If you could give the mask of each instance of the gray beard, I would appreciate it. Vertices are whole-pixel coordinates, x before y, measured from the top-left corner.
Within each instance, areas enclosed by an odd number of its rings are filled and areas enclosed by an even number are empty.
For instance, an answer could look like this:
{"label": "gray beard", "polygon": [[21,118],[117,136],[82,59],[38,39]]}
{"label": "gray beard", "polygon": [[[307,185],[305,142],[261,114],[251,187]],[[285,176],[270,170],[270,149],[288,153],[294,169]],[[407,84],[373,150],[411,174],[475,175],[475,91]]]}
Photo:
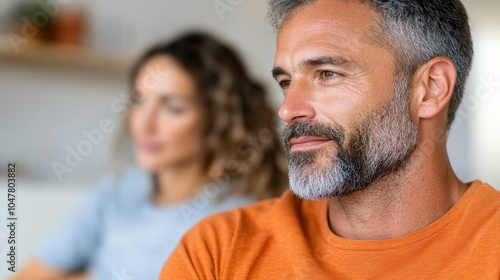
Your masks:
{"label": "gray beard", "polygon": [[[418,138],[417,129],[410,116],[408,87],[400,85],[393,95],[391,101],[377,112],[363,118],[346,143],[345,131],[341,127],[313,122],[305,122],[287,125],[282,134],[282,139],[288,154],[290,189],[299,197],[312,200],[325,199],[348,195],[363,190],[380,179],[399,170],[406,162],[416,147]],[[302,135],[326,137],[333,140],[328,145],[333,144],[337,147],[326,146],[313,151],[301,152],[290,152],[289,139]]]}

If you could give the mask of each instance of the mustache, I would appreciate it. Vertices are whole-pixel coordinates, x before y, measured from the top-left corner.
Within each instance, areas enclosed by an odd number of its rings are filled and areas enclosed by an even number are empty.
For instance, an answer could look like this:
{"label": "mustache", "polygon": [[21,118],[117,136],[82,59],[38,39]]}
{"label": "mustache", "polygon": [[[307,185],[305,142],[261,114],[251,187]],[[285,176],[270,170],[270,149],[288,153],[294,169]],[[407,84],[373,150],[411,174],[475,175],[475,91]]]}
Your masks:
{"label": "mustache", "polygon": [[336,141],[341,147],[344,143],[345,137],[345,132],[343,128],[337,125],[331,124],[327,124],[321,123],[317,121],[303,121],[305,122],[293,123],[285,126],[281,133],[280,138],[287,151],[290,151],[290,140],[302,136],[322,137]]}

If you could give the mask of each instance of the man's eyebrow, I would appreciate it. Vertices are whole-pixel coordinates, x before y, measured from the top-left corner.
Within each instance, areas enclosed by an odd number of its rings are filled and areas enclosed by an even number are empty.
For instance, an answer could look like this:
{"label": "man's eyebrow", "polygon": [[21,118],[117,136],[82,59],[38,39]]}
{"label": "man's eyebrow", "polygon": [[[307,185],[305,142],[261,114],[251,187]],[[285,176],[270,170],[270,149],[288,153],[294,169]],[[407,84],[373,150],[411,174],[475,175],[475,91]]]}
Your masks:
{"label": "man's eyebrow", "polygon": [[346,58],[338,56],[321,56],[319,57],[313,58],[305,60],[300,64],[301,68],[305,68],[310,67],[322,65],[332,65],[337,66],[341,65],[346,66],[353,64],[354,63],[350,60]]}
{"label": "man's eyebrow", "polygon": [[[343,57],[337,56],[320,56],[302,61],[300,65],[301,68],[305,68],[323,65],[344,66],[352,67],[354,63],[353,61]],[[275,80],[279,75],[289,74],[282,68],[276,67],[272,70],[272,74]]]}
{"label": "man's eyebrow", "polygon": [[283,68],[279,67],[274,67],[276,68],[273,68],[271,72],[272,72],[272,75],[275,80],[276,80],[279,75],[287,74],[286,73],[286,72]]}

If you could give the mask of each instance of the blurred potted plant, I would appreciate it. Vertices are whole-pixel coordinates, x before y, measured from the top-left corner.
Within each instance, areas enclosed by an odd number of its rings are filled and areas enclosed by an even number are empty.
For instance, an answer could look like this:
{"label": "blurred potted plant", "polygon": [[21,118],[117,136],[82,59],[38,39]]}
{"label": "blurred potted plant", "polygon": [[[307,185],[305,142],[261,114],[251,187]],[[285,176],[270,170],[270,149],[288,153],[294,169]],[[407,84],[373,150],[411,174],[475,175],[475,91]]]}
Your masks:
{"label": "blurred potted plant", "polygon": [[9,16],[9,23],[8,23],[10,31],[18,35],[30,40],[30,42],[37,42],[50,41],[51,33],[52,18],[50,17],[36,1],[28,0],[17,1]]}
{"label": "blurred potted plant", "polygon": [[30,42],[52,42],[65,45],[79,46],[84,44],[84,39],[86,31],[86,14],[84,10],[77,6],[69,4],[59,5],[57,1],[39,0],[24,0],[17,2],[9,17],[9,24],[11,32],[30,40]]}

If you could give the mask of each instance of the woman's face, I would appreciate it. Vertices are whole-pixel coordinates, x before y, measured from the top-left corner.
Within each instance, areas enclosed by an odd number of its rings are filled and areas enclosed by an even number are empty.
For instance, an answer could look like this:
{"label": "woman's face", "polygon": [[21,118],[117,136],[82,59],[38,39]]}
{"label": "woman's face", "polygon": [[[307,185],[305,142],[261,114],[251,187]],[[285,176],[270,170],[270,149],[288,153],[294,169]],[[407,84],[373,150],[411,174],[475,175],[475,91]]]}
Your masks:
{"label": "woman's face", "polygon": [[142,167],[151,171],[156,171],[162,168],[178,166],[201,160],[203,145],[203,127],[201,106],[196,95],[196,85],[191,76],[170,57],[166,56],[157,56],[146,62],[139,72],[135,84],[135,90],[132,97],[132,103],[129,119],[130,130],[134,140],[137,160]]}

